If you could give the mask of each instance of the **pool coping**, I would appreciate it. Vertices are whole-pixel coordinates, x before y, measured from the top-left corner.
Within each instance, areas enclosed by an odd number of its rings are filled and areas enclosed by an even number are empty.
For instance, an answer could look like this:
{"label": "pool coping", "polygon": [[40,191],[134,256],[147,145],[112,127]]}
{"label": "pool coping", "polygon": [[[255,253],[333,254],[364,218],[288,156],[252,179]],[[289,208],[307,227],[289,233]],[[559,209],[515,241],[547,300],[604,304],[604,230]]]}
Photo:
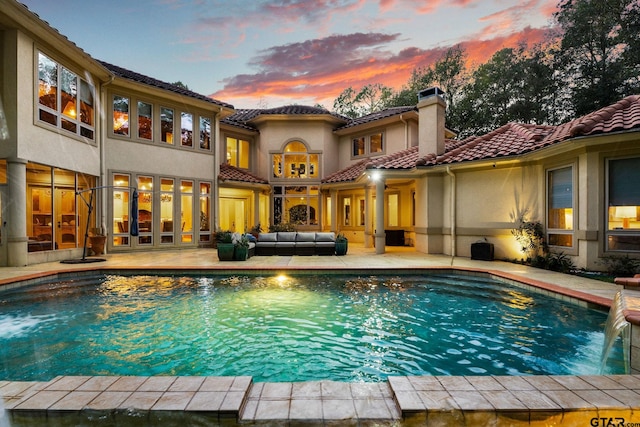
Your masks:
{"label": "pool coping", "polygon": [[[595,375],[591,376],[467,376],[457,377],[435,376],[406,376],[390,377],[384,383],[343,383],[331,381],[317,381],[297,383],[254,383],[251,377],[59,377],[47,382],[0,381],[0,394],[10,418],[16,421],[31,420],[46,421],[61,417],[82,420],[96,418],[111,420],[138,419],[143,418],[150,423],[199,419],[226,424],[298,422],[321,425],[348,420],[357,422],[368,421],[392,425],[431,422],[472,425],[493,423],[528,424],[533,422],[572,423],[606,415],[629,421],[640,409],[640,375]],[[109,274],[222,274],[243,271],[255,274],[281,272],[368,273],[377,274],[406,274],[430,272],[458,272],[474,275],[487,276],[589,308],[606,309],[611,306],[611,299],[498,270],[454,266],[442,267],[377,268],[293,267],[128,267],[99,266],[95,264],[81,268],[63,268],[0,280],[0,288],[22,286],[50,279],[64,280],[82,275]],[[157,390],[117,390],[108,388],[118,381],[138,381],[142,378],[165,384],[174,381],[165,387],[156,386]],[[210,386],[194,388],[201,378],[202,384],[218,381],[224,384],[235,384],[237,389],[209,390]],[[122,402],[109,405],[115,396],[123,397],[123,393],[130,393]],[[634,323],[638,318],[638,311],[626,312]],[[133,396],[138,399],[131,405],[121,405]]]}
{"label": "pool coping", "polygon": [[62,376],[47,382],[24,382],[0,381],[0,395],[11,420],[21,425],[32,423],[57,425],[62,417],[67,422],[83,423],[99,419],[104,424],[110,422],[118,425],[143,422],[152,425],[185,422],[220,423],[226,425],[289,423],[299,422],[309,426],[345,422],[369,422],[378,425],[393,425],[435,423],[446,425],[527,425],[531,423],[587,425],[590,419],[608,417],[633,421],[640,410],[640,375],[587,376],[397,376],[380,383],[343,383],[331,381],[315,381],[295,383],[253,383],[251,377],[182,377]]}

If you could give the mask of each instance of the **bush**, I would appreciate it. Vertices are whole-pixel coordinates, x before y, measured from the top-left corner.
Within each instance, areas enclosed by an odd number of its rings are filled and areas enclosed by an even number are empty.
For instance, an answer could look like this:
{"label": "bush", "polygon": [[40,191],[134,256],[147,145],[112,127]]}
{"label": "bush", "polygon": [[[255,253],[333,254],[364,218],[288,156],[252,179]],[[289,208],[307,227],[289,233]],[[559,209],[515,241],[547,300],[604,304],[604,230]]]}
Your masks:
{"label": "bush", "polygon": [[605,265],[606,270],[609,275],[615,277],[631,277],[636,274],[637,274],[640,269],[640,260],[625,255],[624,257],[612,256],[603,257],[601,263]]}
{"label": "bush", "polygon": [[269,232],[289,232],[296,231],[296,225],[291,223],[281,223],[277,224],[274,224],[269,226]]}
{"label": "bush", "polygon": [[567,273],[575,269],[573,262],[570,257],[563,253],[548,253],[544,255],[540,255],[536,257],[531,260],[530,265],[537,268],[541,268],[549,270],[558,272]]}

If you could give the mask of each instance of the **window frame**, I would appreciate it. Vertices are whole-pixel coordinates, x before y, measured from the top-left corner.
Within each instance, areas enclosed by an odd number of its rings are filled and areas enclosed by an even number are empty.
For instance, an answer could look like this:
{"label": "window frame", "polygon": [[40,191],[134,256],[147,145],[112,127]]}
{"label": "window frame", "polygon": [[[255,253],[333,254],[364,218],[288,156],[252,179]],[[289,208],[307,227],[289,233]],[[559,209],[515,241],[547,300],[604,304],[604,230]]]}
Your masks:
{"label": "window frame", "polygon": [[[577,165],[572,163],[546,169],[545,174],[545,206],[546,228],[545,238],[550,247],[565,250],[576,250],[576,244],[577,213],[576,204],[577,172]],[[571,224],[570,228],[553,228],[550,226],[552,222],[551,218],[552,214],[551,209],[551,199],[553,192],[551,175],[555,172],[561,171],[566,169],[570,169],[571,179],[571,212],[564,212],[565,220],[570,215]],[[571,245],[552,244],[552,236],[569,236],[571,241]]]}
{"label": "window frame", "polygon": [[[179,108],[172,104],[157,99],[153,100],[136,93],[127,93],[123,90],[118,89],[109,93],[111,122],[108,136],[118,138],[127,139],[135,142],[166,146],[178,149],[189,150],[213,154],[213,147],[215,124],[215,115],[209,114],[204,110],[195,109]],[[115,108],[115,98],[127,99],[128,103],[128,134],[117,133],[114,128]],[[140,122],[139,107],[141,103],[151,106],[151,140],[140,136]],[[190,120],[189,139],[189,144],[184,144],[182,136],[183,124],[184,119]],[[208,139],[207,143],[202,144],[201,123],[208,122]],[[172,116],[170,121],[165,119],[170,111]]]}
{"label": "window frame", "polygon": [[[269,152],[271,158],[270,165],[272,179],[279,182],[300,181],[319,181],[321,178],[321,171],[322,151],[315,150],[311,150],[308,144],[301,139],[294,138],[287,141],[280,150]],[[304,146],[306,151],[286,151],[288,146],[294,143],[298,143]],[[297,157],[301,159],[287,163],[287,158]]]}
{"label": "window frame", "polygon": [[[226,154],[225,158],[227,163],[231,165],[240,169],[247,170],[251,170],[252,164],[252,153],[253,141],[245,137],[230,134],[224,136],[225,148],[225,152]],[[241,153],[241,142],[246,142],[247,156],[247,165],[246,167],[242,165],[240,151]],[[228,150],[230,140],[235,141],[236,160],[235,164],[230,161],[234,158],[230,154]]]}
{"label": "window frame", "polygon": [[[624,226],[624,219],[616,221],[611,221],[610,209],[617,207],[629,207],[625,205],[612,205],[612,196],[611,192],[612,178],[612,169],[611,164],[617,161],[634,160],[640,164],[640,154],[635,156],[617,157],[609,158],[605,160],[605,199],[603,216],[605,235],[605,251],[619,253],[631,253],[636,254],[640,253],[640,227]],[[638,200],[639,204],[635,205],[636,209],[636,216],[634,222],[638,222],[639,214],[640,200]],[[610,222],[620,222],[621,226],[612,227]],[[640,168],[630,168],[638,173]],[[613,247],[618,243],[623,246],[617,248]],[[634,245],[638,249],[633,249]],[[630,245],[625,247],[625,244]]]}
{"label": "window frame", "polygon": [[[373,132],[363,135],[356,136],[351,138],[350,153],[352,159],[356,159],[373,156],[382,155],[386,152],[386,140],[384,131],[379,131],[377,132]],[[372,151],[373,138],[378,136],[380,136],[380,151]],[[356,144],[358,144],[358,148],[356,153]],[[363,148],[359,148],[361,144]],[[357,153],[362,152],[361,155]]]}
{"label": "window frame", "polygon": [[[39,49],[35,49],[34,69],[34,119],[37,124],[49,127],[54,127],[58,130],[63,130],[66,135],[78,137],[90,142],[96,142],[96,88],[79,74]],[[51,106],[41,102],[43,96],[41,84],[41,57],[45,58],[55,66],[56,73],[55,78],[56,82],[55,91],[55,105]],[[75,81],[69,91],[73,91],[72,98],[75,105],[71,105],[69,100],[63,107],[63,87],[66,79],[62,76],[66,74],[73,77],[69,82]],[[85,96],[84,90],[88,88],[92,104],[85,104],[90,107],[90,114],[85,116],[87,108],[83,108],[83,100]],[[51,120],[43,119],[47,114]]]}

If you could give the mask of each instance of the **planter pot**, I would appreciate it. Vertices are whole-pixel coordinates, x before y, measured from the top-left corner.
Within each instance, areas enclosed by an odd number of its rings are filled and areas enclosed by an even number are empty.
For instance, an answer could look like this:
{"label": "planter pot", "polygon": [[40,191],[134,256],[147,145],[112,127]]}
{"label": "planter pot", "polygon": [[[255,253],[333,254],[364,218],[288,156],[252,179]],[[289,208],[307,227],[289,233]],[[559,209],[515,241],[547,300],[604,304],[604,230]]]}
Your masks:
{"label": "planter pot", "polygon": [[248,257],[248,249],[250,248],[243,246],[236,246],[235,249],[233,259],[237,261],[246,261]]}
{"label": "planter pot", "polygon": [[106,236],[102,235],[97,235],[95,236],[90,236],[89,239],[91,244],[91,248],[92,252],[96,255],[101,255],[104,253],[104,249],[106,240]]}
{"label": "planter pot", "polygon": [[217,247],[219,261],[232,261],[234,258],[234,253],[235,245],[232,243],[222,243],[218,242]]}
{"label": "planter pot", "polygon": [[337,241],[335,247],[335,249],[336,255],[342,256],[340,255],[346,255],[346,254],[348,250],[348,240],[344,240],[346,241]]}

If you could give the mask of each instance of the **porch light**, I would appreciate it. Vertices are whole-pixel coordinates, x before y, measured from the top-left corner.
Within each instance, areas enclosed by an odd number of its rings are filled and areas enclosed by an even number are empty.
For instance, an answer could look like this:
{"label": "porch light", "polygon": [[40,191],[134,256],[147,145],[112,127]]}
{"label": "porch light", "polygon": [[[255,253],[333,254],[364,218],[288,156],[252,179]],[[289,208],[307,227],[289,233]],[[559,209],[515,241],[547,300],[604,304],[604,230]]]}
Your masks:
{"label": "porch light", "polygon": [[379,181],[381,177],[381,173],[378,171],[372,171],[370,175],[370,179],[375,182],[375,181]]}

